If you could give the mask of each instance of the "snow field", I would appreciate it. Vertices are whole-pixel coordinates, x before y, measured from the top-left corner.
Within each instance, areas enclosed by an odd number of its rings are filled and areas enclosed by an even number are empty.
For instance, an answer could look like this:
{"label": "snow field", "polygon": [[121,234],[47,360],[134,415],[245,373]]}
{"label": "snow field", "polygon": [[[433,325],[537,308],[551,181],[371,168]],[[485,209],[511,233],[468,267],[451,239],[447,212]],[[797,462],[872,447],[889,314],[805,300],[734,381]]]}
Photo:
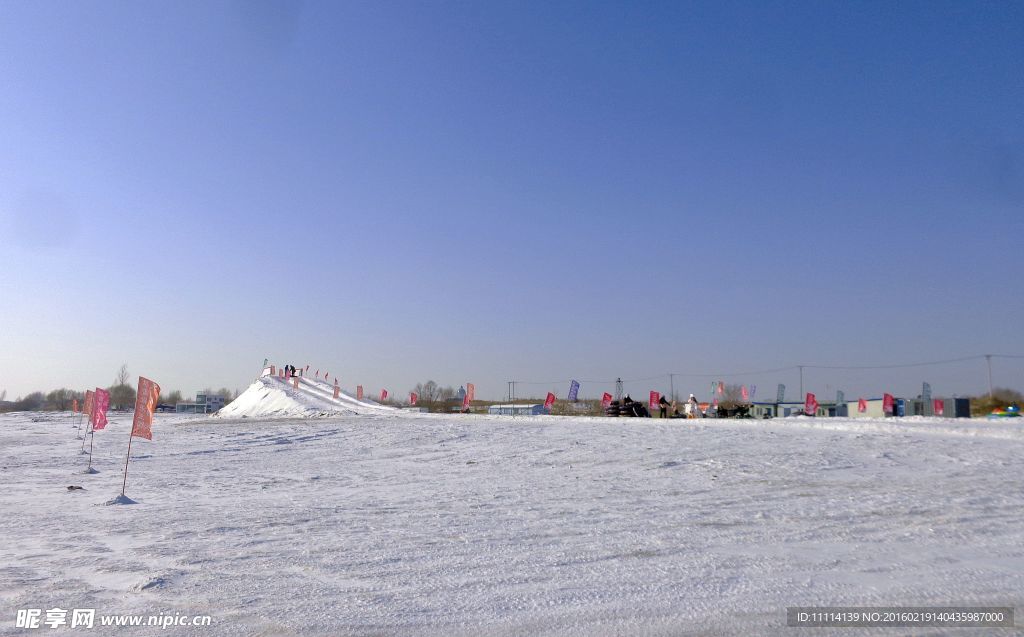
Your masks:
{"label": "snow field", "polygon": [[[17,608],[96,608],[98,613],[212,614],[213,628],[170,628],[161,635],[787,635],[785,607],[802,605],[1007,605],[1021,608],[1024,600],[1024,430],[1018,424],[920,420],[910,422],[795,419],[743,422],[560,418],[434,417],[379,410],[368,415],[279,420],[157,417],[153,442],[135,440],[127,492],[138,504],[106,506],[119,492],[131,415],[113,415],[108,429],[96,434],[95,476],[81,474],[86,462],[68,416],[31,414],[0,415],[0,463],[7,488],[0,495],[0,599],[5,611],[0,634],[19,634],[12,622]],[[1016,629],[836,630],[800,629],[800,635],[939,634],[1021,634]]]}

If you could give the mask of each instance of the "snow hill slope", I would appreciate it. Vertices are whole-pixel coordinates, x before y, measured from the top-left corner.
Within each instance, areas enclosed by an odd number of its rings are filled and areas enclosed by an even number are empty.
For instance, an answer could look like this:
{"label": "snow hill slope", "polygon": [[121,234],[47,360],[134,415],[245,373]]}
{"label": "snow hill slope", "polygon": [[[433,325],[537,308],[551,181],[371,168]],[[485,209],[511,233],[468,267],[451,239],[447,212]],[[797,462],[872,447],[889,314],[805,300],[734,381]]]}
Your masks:
{"label": "snow hill slope", "polygon": [[319,379],[298,378],[299,384],[296,390],[292,379],[286,380],[266,373],[248,387],[240,396],[220,410],[216,416],[224,418],[297,418],[393,413],[396,409],[365,400],[359,400],[343,391],[339,393],[339,398],[334,399],[334,385]]}

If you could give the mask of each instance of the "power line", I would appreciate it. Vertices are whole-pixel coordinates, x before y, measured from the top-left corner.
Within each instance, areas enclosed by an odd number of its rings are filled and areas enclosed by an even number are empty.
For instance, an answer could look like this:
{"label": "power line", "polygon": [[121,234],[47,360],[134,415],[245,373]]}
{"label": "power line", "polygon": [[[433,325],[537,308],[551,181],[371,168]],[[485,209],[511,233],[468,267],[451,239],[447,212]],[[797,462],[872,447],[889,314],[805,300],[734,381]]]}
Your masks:
{"label": "power line", "polygon": [[891,369],[906,368],[940,365],[967,361],[984,359],[986,355],[975,355],[966,357],[936,361],[901,364],[882,365],[860,366],[836,366],[814,365],[803,365],[803,367],[811,369],[855,370]]}
{"label": "power line", "polygon": [[672,372],[671,374],[675,376],[700,377],[712,377],[716,378],[753,375],[757,375],[795,370],[799,367],[794,365],[792,366],[766,370],[732,373],[718,373],[714,374],[702,373],[688,373]]}
{"label": "power line", "polygon": [[671,384],[673,376],[696,378],[728,378],[742,376],[752,376],[808,369],[831,370],[869,370],[900,369],[943,365],[978,360],[995,358],[1012,359],[1024,359],[1024,355],[1016,354],[992,354],[988,355],[977,355],[933,361],[879,365],[825,365],[805,364],[753,371],[718,373],[672,372],[642,378],[606,380],[584,379],[563,379],[547,381],[509,381],[517,384],[545,386],[568,384],[575,380],[582,384],[602,384],[647,382],[668,378]]}

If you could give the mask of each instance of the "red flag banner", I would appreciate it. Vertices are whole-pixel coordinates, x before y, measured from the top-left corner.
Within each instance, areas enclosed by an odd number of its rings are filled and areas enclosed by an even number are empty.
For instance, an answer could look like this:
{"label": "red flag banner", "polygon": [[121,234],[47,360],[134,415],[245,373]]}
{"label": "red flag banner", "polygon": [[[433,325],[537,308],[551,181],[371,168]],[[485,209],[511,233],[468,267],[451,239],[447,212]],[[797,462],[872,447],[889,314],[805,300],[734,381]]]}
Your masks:
{"label": "red flag banner", "polygon": [[936,416],[944,416],[944,401],[941,399],[933,399],[933,411]]}
{"label": "red flag banner", "polygon": [[72,407],[73,413],[78,413],[78,400],[73,398],[73,402]]}
{"label": "red flag banner", "polygon": [[814,394],[812,393],[807,393],[805,401],[804,413],[811,416],[816,415],[817,410],[819,405]]}
{"label": "red flag banner", "polygon": [[87,416],[89,424],[93,422],[93,414],[94,392],[91,390],[87,390],[85,396],[84,402],[83,413]]}
{"label": "red flag banner", "polygon": [[336,384],[333,389],[334,389],[333,395],[334,399],[339,399],[340,393],[340,386]]}
{"label": "red flag banner", "polygon": [[108,422],[106,417],[106,413],[109,406],[109,392],[103,389],[97,388],[94,395],[93,418],[93,430],[103,430]]}
{"label": "red flag banner", "polygon": [[359,385],[357,387],[357,400],[363,400],[364,394],[363,386]]}
{"label": "red flag banner", "polygon": [[610,393],[603,393],[601,404],[603,408],[607,409],[610,405],[613,397]]}
{"label": "red flag banner", "polygon": [[384,402],[387,398],[388,397],[388,393],[386,389],[382,389],[381,391],[380,398],[380,402]]}
{"label": "red flag banner", "polygon": [[472,383],[467,383],[466,387],[468,400],[471,402],[475,399],[475,385]]}
{"label": "red flag banner", "polygon": [[892,415],[894,412],[894,398],[891,394],[885,393],[883,396],[883,410],[886,415]]}
{"label": "red flag banner", "polygon": [[419,395],[414,392],[410,392],[410,405],[415,406],[417,405],[418,401],[418,396]]}
{"label": "red flag banner", "polygon": [[545,409],[550,411],[552,407],[556,400],[555,394],[548,392],[544,405]]}
{"label": "red flag banner", "polygon": [[660,399],[660,393],[656,391],[650,391],[649,400],[649,407],[652,411],[659,408],[658,407]]}
{"label": "red flag banner", "polygon": [[744,385],[742,386],[741,387],[741,396],[743,401],[748,401],[749,399],[749,393],[748,388]]}
{"label": "red flag banner", "polygon": [[720,396],[724,394],[724,382],[720,381],[719,382],[717,388],[717,392]]}
{"label": "red flag banner", "polygon": [[139,377],[139,381],[132,428],[131,436],[152,440],[151,430],[154,412],[159,398],[160,386],[154,382],[143,377]]}
{"label": "red flag banner", "polygon": [[867,401],[863,398],[859,398],[858,403],[858,413],[865,413],[867,410]]}

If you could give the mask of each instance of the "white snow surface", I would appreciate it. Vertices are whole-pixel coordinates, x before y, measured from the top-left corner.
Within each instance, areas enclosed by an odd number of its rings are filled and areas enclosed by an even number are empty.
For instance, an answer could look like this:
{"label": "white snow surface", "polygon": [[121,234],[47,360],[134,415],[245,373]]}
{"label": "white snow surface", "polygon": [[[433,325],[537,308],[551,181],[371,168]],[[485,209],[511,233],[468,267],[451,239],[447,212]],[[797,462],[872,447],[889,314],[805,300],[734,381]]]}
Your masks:
{"label": "white snow surface", "polygon": [[[244,392],[218,412],[218,417],[227,418],[294,418],[368,414],[396,411],[394,409],[368,400],[359,400],[343,391],[339,391],[339,399],[333,397],[333,385],[323,380],[312,378],[299,378],[286,380],[275,376],[265,375],[256,380]],[[300,385],[296,389],[292,380],[297,380]]]}
{"label": "white snow surface", "polygon": [[95,608],[98,614],[210,614],[214,626],[121,630],[113,634],[313,636],[358,635],[1021,635],[1018,629],[786,629],[787,605],[999,605],[1024,609],[1024,426],[1020,423],[930,419],[862,420],[798,418],[760,421],[433,416],[369,409],[361,415],[289,419],[158,416],[152,442],[134,439],[126,495],[135,503],[118,505],[131,414],[112,414],[109,427],[95,435],[94,475],[83,474],[87,462],[70,415],[21,413],[0,415],[0,467],[5,487],[0,494],[0,634],[73,634],[72,629],[15,629],[16,609]]}

